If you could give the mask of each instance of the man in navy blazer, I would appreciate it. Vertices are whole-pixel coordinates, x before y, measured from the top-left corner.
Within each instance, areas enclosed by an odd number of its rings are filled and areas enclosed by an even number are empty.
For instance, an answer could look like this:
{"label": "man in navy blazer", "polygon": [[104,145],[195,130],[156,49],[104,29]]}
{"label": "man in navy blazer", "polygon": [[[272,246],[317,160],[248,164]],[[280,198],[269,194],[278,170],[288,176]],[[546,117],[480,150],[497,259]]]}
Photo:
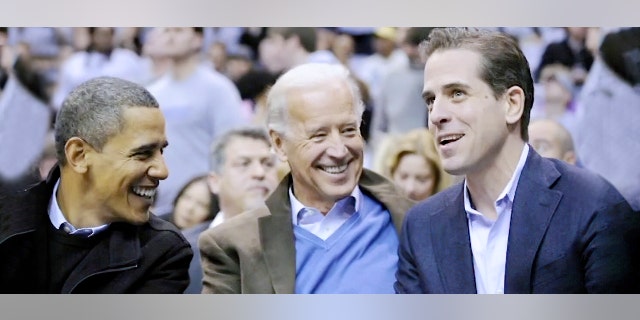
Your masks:
{"label": "man in navy blazer", "polygon": [[430,124],[445,171],[452,174],[466,176],[464,182],[439,193],[413,207],[408,213],[404,222],[399,251],[399,267],[394,288],[399,293],[639,293],[638,240],[640,225],[638,215],[611,184],[595,174],[559,161],[541,157],[527,144],[529,116],[533,101],[533,83],[528,64],[517,43],[510,37],[497,32],[459,28],[434,29],[421,48],[426,59],[423,95],[428,107]]}

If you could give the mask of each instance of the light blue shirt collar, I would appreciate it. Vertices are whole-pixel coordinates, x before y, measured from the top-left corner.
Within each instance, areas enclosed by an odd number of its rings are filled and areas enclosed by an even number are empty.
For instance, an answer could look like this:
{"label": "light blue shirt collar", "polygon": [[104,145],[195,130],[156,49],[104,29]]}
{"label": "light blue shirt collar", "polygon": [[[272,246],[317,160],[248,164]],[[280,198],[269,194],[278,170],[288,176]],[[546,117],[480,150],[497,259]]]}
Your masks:
{"label": "light blue shirt collar", "polygon": [[107,224],[92,228],[83,228],[77,229],[67,221],[62,212],[57,202],[56,196],[60,182],[60,179],[58,179],[54,187],[52,196],[50,201],[49,210],[49,217],[52,224],[54,228],[58,229],[63,228],[63,230],[70,234],[74,234],[83,236],[90,237],[98,233],[107,229],[110,224]]}
{"label": "light blue shirt collar", "polygon": [[[292,191],[292,187],[289,188],[289,193],[291,208],[292,220],[294,225],[297,225],[298,215],[300,211],[306,207],[306,206],[299,201],[294,195]],[[360,190],[358,184],[356,186],[350,195],[355,198],[355,210],[357,213],[360,209],[362,194]],[[335,203],[332,209],[335,208],[336,204]],[[319,210],[314,208],[312,209]]]}
{"label": "light blue shirt collar", "polygon": [[289,189],[290,201],[292,209],[292,222],[294,226],[298,226],[308,231],[323,240],[327,240],[332,235],[348,220],[360,209],[362,195],[359,188],[356,186],[350,195],[335,202],[331,209],[324,215],[316,208],[310,207],[306,207],[295,198],[291,188]]}

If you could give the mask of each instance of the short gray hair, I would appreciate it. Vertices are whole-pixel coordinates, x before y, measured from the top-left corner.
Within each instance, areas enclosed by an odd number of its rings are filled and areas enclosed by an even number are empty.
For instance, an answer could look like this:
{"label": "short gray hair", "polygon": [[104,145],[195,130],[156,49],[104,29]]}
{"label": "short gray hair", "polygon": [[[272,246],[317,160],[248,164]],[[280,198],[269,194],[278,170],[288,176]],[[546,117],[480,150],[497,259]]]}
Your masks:
{"label": "short gray hair", "polygon": [[246,127],[233,129],[220,136],[212,145],[210,159],[210,170],[213,172],[220,173],[226,158],[226,148],[233,139],[238,138],[245,138],[252,139],[264,142],[267,147],[271,147],[270,139],[266,131],[263,127],[251,126],[253,127]]}
{"label": "short gray hair", "polygon": [[71,137],[79,137],[91,145],[96,150],[100,151],[109,138],[121,131],[124,125],[123,109],[129,107],[140,107],[159,108],[158,102],[144,87],[129,81],[113,77],[98,77],[87,81],[74,88],[65,99],[56,118],[55,127],[55,139],[56,155],[60,165],[66,165],[65,144]]}
{"label": "short gray hair", "polygon": [[347,68],[339,64],[319,63],[308,63],[296,67],[283,74],[275,83],[270,90],[267,97],[267,106],[268,110],[267,121],[267,127],[272,130],[284,135],[288,127],[287,123],[288,113],[288,95],[292,89],[307,88],[311,88],[323,85],[328,81],[346,81],[353,96],[353,102],[360,120],[358,124],[360,125],[362,116],[365,108],[359,86]]}

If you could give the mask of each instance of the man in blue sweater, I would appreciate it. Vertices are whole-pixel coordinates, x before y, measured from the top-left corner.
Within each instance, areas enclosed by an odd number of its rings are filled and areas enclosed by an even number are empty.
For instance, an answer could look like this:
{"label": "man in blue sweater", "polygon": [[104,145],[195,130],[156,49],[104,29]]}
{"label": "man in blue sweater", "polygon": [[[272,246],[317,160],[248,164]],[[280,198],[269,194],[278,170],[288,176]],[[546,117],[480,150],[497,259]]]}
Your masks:
{"label": "man in blue sweater", "polygon": [[359,131],[364,107],[357,85],[343,66],[311,63],[295,67],[279,78],[270,91],[267,100],[269,133],[277,154],[282,161],[288,162],[291,170],[262,207],[246,212],[201,235],[199,242],[204,273],[203,293],[392,293],[397,261],[398,233],[404,214],[413,203],[401,195],[388,180],[363,168],[363,153],[364,141]]}

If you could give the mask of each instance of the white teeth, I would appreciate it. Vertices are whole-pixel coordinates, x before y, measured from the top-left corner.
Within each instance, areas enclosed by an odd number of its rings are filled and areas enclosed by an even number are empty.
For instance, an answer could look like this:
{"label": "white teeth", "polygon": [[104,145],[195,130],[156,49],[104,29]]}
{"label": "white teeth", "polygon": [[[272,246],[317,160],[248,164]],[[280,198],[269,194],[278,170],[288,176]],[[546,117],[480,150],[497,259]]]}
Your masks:
{"label": "white teeth", "polygon": [[157,189],[155,188],[149,188],[137,187],[133,187],[133,192],[137,195],[143,197],[149,198],[153,198],[155,196]]}
{"label": "white teeth", "polygon": [[464,136],[461,134],[453,134],[455,135],[450,135],[444,136],[439,139],[439,143],[441,144],[451,142],[459,139]]}
{"label": "white teeth", "polygon": [[322,171],[323,170],[326,172],[333,174],[338,174],[343,172],[347,169],[348,165],[347,164],[343,164],[345,165],[340,166],[322,167]]}

